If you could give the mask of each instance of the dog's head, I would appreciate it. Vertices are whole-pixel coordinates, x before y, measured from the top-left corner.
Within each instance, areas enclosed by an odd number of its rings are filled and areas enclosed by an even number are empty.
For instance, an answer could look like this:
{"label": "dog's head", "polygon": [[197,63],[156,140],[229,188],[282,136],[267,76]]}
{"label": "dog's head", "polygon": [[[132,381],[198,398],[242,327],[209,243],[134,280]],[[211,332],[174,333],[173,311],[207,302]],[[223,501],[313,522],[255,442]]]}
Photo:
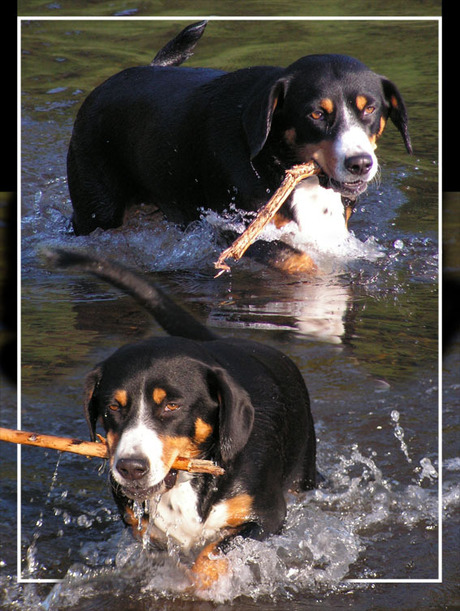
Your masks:
{"label": "dog's head", "polygon": [[284,70],[283,74],[257,92],[243,110],[242,120],[248,143],[251,159],[255,158],[265,146],[286,167],[314,159],[323,170],[320,179],[322,186],[329,187],[352,199],[364,191],[379,168],[374,151],[378,140],[390,118],[401,134],[408,152],[412,152],[405,104],[397,88],[391,81],[373,72],[360,62],[348,56],[336,55],[311,55],[300,59]]}
{"label": "dog's head", "polygon": [[195,342],[174,338],[161,338],[123,347],[87,375],[85,394],[85,414],[94,440],[97,421],[101,419],[107,436],[112,480],[120,491],[129,498],[141,501],[163,493],[175,483],[175,473],[171,467],[178,456],[189,458],[197,457],[218,459],[225,465],[244,447],[251,433],[254,411],[248,394],[226,371],[212,362]]}

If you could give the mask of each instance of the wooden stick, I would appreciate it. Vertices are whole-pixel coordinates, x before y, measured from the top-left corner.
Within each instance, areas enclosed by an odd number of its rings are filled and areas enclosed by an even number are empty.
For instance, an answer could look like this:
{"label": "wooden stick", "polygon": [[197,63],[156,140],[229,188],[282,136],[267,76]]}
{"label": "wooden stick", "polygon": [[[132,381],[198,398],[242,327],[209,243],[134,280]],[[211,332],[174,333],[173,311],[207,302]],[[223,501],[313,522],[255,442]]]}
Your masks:
{"label": "wooden stick", "polygon": [[[90,442],[77,439],[69,438],[10,429],[0,427],[0,441],[4,441],[13,443],[53,449],[60,451],[80,454],[88,457],[109,458],[107,442],[103,437],[99,436],[100,442]],[[212,461],[197,459],[192,459],[181,457],[177,457],[172,466],[173,469],[184,470],[193,473],[208,473],[214,475],[222,475],[225,470],[216,465]]]}
{"label": "wooden stick", "polygon": [[256,217],[247,228],[232,244],[232,245],[221,253],[218,259],[214,264],[216,269],[220,270],[215,277],[219,276],[226,271],[230,271],[230,267],[224,262],[228,258],[239,260],[247,249],[253,242],[263,229],[274,216],[281,206],[286,200],[299,182],[314,175],[319,173],[320,168],[313,159],[305,164],[296,165],[286,171],[285,176],[281,185],[263,208],[261,208]]}

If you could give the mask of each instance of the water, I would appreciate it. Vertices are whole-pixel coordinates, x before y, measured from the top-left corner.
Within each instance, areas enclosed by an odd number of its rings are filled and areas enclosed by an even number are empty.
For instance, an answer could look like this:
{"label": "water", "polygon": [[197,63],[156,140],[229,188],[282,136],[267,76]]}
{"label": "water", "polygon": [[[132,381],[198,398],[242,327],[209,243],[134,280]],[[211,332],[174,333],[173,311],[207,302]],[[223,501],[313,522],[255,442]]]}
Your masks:
{"label": "water", "polygon": [[[352,222],[350,239],[332,248],[317,244],[312,252],[322,272],[316,278],[288,277],[245,260],[232,265],[232,272],[214,280],[213,264],[221,250],[211,227],[224,219],[207,214],[184,233],[144,209],[137,211],[122,229],[75,238],[69,230],[70,204],[66,187],[65,154],[76,109],[90,89],[118,68],[148,62],[176,24],[160,23],[27,22],[23,27],[22,204],[22,422],[24,429],[88,438],[81,406],[82,377],[98,362],[122,344],[161,330],[127,298],[97,280],[47,269],[38,252],[49,245],[86,248],[119,260],[146,273],[202,320],[225,335],[255,339],[277,347],[296,360],[310,391],[318,441],[318,465],[328,485],[300,496],[291,496],[285,530],[263,542],[237,540],[229,553],[230,573],[200,600],[188,592],[187,570],[192,559],[181,557],[173,544],[167,557],[158,557],[124,530],[109,492],[106,470],[99,472],[100,461],[63,454],[55,477],[57,453],[33,448],[22,448],[21,562],[22,578],[31,574],[35,583],[16,585],[16,532],[0,523],[6,544],[0,548],[0,581],[8,608],[45,609],[113,608],[114,601],[126,609],[208,609],[233,607],[237,609],[376,608],[419,608],[452,604],[456,597],[454,585],[460,468],[455,433],[458,422],[458,344],[454,344],[444,363],[444,473],[440,470],[438,438],[438,255],[437,120],[429,107],[436,103],[436,23],[320,23],[211,23],[192,63],[234,68],[259,61],[286,64],[307,52],[344,52],[356,56],[399,83],[410,109],[415,156],[406,156],[395,129],[388,127],[378,148],[382,176],[360,200]],[[5,447],[4,490],[0,507],[7,521],[15,523],[15,447]],[[423,583],[438,578],[439,509],[444,517],[445,583]],[[14,394],[5,387],[3,400],[12,410],[2,414],[2,425],[15,428]],[[379,584],[379,580],[411,580],[410,584]],[[40,583],[43,579],[63,580],[57,584]],[[27,564],[27,551],[33,551],[33,564]],[[443,491],[443,507],[438,504],[440,485]],[[238,214],[224,222],[239,222]],[[451,267],[460,268],[458,257]]]}
{"label": "water", "polygon": [[44,512],[50,502],[53,491],[56,484],[60,461],[61,456],[59,453],[58,457],[47,496],[45,500],[44,508],[41,512],[39,517],[35,524],[35,528],[31,543],[28,547],[26,556],[27,562],[27,568],[25,572],[26,577],[33,578],[39,568],[39,564],[36,558],[37,543],[40,536],[43,525]]}

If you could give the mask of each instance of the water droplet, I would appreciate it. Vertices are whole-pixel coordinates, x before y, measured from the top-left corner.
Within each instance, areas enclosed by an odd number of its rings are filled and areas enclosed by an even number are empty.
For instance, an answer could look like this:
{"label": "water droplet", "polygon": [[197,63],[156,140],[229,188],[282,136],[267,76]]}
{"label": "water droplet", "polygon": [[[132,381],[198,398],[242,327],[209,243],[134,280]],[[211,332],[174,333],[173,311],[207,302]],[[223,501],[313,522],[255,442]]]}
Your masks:
{"label": "water droplet", "polygon": [[404,432],[403,428],[399,424],[400,413],[396,410],[391,411],[391,418],[395,423],[395,427],[394,434],[396,438],[400,443],[401,450],[406,457],[408,463],[413,462],[409,455],[407,445],[404,440]]}
{"label": "water droplet", "polygon": [[420,460],[420,464],[422,468],[420,475],[420,482],[425,478],[431,479],[438,479],[438,474],[435,468],[432,464],[429,458],[425,457]]}
{"label": "water droplet", "polygon": [[142,518],[144,515],[144,508],[143,503],[139,503],[138,501],[133,501],[133,510],[134,516],[138,521],[138,525],[137,527],[139,531],[142,530]]}

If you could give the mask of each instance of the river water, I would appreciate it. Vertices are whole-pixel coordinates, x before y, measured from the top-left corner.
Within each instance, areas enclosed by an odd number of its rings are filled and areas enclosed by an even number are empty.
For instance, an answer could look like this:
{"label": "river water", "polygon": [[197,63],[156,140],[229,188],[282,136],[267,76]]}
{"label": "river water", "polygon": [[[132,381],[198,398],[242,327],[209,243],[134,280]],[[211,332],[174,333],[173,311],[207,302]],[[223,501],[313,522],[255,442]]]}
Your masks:
{"label": "river water", "polygon": [[[321,271],[317,278],[289,277],[245,260],[233,266],[232,272],[214,280],[213,262],[219,253],[211,225],[222,220],[210,214],[184,232],[141,208],[123,228],[76,238],[68,227],[71,210],[66,183],[65,154],[77,108],[92,88],[120,68],[149,62],[160,46],[185,24],[176,22],[28,21],[22,22],[22,375],[20,415],[24,430],[88,438],[80,401],[84,374],[123,343],[162,332],[131,300],[97,280],[48,269],[39,253],[46,246],[78,247],[117,259],[147,274],[202,321],[227,336],[255,339],[285,351],[296,362],[308,383],[318,440],[318,464],[329,485],[290,500],[285,530],[264,542],[238,541],[229,553],[232,572],[202,601],[184,592],[185,582],[173,549],[168,559],[155,559],[125,533],[108,489],[107,473],[97,461],[24,446],[20,456],[20,575],[30,583],[16,583],[15,530],[10,530],[0,560],[5,601],[13,608],[84,609],[185,609],[228,608],[305,609],[320,606],[327,608],[450,608],[456,596],[452,585],[460,464],[455,438],[458,421],[458,343],[451,346],[444,362],[445,378],[440,389],[438,326],[439,207],[437,136],[437,21],[211,21],[190,64],[232,69],[256,63],[286,64],[310,52],[338,52],[353,55],[396,82],[408,104],[415,155],[407,156],[397,131],[389,125],[379,145],[380,178],[360,200],[351,223],[351,239],[331,249],[315,245],[314,254]],[[6,447],[5,492],[1,500],[4,515],[15,522],[15,447]],[[440,391],[444,402],[444,478],[440,476]],[[13,407],[1,424],[16,427]],[[439,583],[441,551],[445,560],[444,583]],[[455,224],[456,199],[446,222]],[[440,545],[440,518],[444,526],[443,549]],[[458,271],[459,259],[454,255],[451,266]]]}

